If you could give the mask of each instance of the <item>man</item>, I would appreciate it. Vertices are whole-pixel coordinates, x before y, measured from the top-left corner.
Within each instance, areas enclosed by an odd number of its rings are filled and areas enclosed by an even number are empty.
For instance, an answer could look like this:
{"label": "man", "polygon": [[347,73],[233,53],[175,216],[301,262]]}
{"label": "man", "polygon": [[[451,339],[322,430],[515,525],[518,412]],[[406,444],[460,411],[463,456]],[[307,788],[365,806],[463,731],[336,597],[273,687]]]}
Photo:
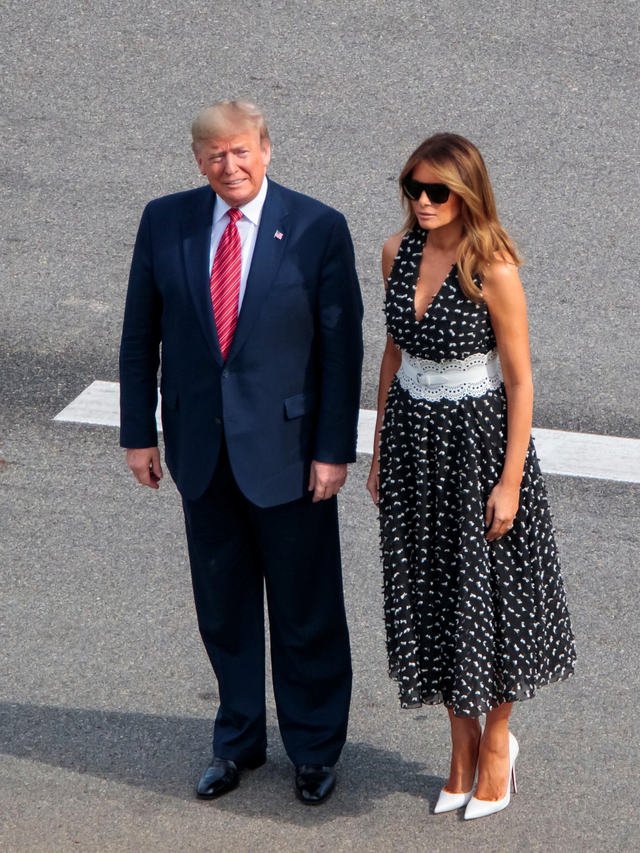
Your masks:
{"label": "man", "polygon": [[296,767],[295,788],[304,804],[321,804],[335,786],[334,767],[345,741],[351,688],[350,651],[343,599],[336,496],[347,477],[347,463],[354,462],[362,357],[362,304],[350,235],[344,216],[329,207],[266,179],[271,144],[263,113],[245,101],[223,101],[201,111],[192,124],[193,153],[209,186],[153,200],[143,212],[132,261],[121,346],[121,445],[127,448],[127,463],[140,483],[156,489],[163,475],[157,445],[155,417],[160,343],[162,347],[162,413],[167,465],[182,496],[196,608],[201,635],[218,681],[220,704],[214,728],[213,760],[197,784],[198,797],[212,799],[235,788],[242,770],[256,768],[266,761],[266,738],[263,588],[266,584],[271,639],[273,682],[280,730],[287,753]]}

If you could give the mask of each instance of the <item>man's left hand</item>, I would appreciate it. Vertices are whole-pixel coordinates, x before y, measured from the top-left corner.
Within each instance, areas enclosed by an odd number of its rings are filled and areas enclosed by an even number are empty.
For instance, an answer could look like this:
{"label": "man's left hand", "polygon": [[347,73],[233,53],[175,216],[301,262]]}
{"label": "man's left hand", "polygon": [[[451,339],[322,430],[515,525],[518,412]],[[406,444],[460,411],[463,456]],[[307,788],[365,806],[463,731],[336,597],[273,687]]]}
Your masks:
{"label": "man's left hand", "polygon": [[346,481],[348,464],[334,464],[318,462],[314,460],[311,465],[309,487],[309,491],[314,491],[313,502],[327,499],[338,493]]}

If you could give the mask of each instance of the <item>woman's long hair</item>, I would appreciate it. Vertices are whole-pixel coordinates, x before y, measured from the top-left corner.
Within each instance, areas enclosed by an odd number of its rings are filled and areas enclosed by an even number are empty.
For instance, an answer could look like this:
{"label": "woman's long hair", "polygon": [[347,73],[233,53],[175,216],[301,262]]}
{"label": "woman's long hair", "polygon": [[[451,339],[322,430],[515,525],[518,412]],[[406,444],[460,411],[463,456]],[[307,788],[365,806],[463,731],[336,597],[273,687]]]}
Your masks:
{"label": "woman's long hair", "polygon": [[[496,260],[496,253],[507,261],[519,265],[521,258],[514,244],[500,224],[497,213],[495,199],[484,160],[476,146],[460,135],[449,133],[437,133],[424,141],[410,156],[400,175],[400,190],[402,180],[411,174],[416,165],[425,162],[447,186],[461,198],[461,214],[463,225],[463,235],[457,254],[458,277],[462,291],[471,300],[478,303],[482,301],[482,290],[473,279],[481,279],[485,269]],[[410,229],[418,227],[418,221],[410,201],[401,193],[406,213],[405,228]]]}

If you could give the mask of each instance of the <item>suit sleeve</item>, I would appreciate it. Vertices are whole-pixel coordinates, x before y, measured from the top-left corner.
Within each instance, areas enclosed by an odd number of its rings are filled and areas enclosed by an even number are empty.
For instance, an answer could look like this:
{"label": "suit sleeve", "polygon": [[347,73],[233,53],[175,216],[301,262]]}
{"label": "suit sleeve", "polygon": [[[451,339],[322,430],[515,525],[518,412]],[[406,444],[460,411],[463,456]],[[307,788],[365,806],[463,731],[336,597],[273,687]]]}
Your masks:
{"label": "suit sleeve", "polygon": [[345,218],[339,214],[332,231],[323,262],[319,292],[318,323],[321,351],[320,395],[314,459],[320,462],[341,464],[355,461],[363,353],[362,323],[363,305],[355,263],[353,244]]}
{"label": "suit sleeve", "polygon": [[131,267],[125,309],[120,352],[120,402],[121,416],[120,445],[127,448],[144,448],[157,446],[157,431],[155,415],[157,403],[157,379],[161,333],[162,300],[155,283],[153,269],[150,214],[148,205],[143,214],[137,235]]}

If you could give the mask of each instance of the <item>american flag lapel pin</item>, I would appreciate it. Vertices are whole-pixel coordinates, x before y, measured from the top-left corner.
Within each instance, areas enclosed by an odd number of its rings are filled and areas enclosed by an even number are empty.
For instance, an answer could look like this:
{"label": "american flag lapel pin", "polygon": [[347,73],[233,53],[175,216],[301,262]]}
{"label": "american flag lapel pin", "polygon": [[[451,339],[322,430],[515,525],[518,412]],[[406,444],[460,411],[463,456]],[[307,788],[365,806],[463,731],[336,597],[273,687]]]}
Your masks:
{"label": "american flag lapel pin", "polygon": [[278,230],[276,230],[274,237],[279,240],[282,240],[283,236],[284,236],[283,233]]}

